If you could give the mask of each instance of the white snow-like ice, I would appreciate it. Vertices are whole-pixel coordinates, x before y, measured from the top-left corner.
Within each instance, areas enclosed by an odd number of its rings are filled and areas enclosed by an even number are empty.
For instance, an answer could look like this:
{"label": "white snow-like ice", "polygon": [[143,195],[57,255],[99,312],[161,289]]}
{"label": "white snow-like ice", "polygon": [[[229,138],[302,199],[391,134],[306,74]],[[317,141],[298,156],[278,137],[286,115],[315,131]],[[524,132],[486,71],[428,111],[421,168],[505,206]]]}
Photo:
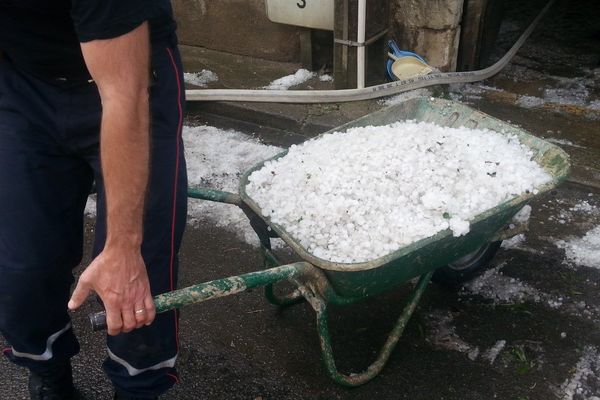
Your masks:
{"label": "white snow-like ice", "polygon": [[570,78],[556,77],[557,83],[555,87],[549,87],[544,90],[544,98],[547,102],[559,104],[571,104],[585,106],[589,103],[590,92],[588,87],[590,84],[586,78]]}
{"label": "white snow-like ice", "polygon": [[523,303],[527,301],[538,302],[547,297],[546,295],[541,293],[536,289],[518,279],[503,275],[501,271],[504,265],[499,266],[486,270],[483,274],[468,282],[464,286],[462,290],[462,294],[473,294],[481,296],[491,300],[496,304],[509,303]]}
{"label": "white snow-like ice", "polygon": [[516,104],[522,107],[527,108],[534,108],[543,106],[545,103],[544,99],[534,96],[530,96],[525,95],[521,96],[517,99]]}
{"label": "white snow-like ice", "polygon": [[579,215],[595,216],[600,215],[600,208],[596,205],[585,200],[581,200],[573,206],[569,207],[565,207],[565,202],[557,199],[554,202],[562,207],[558,211],[558,215],[550,215],[548,218],[549,221],[556,221],[563,224],[571,223]]}
{"label": "white snow-like ice", "polygon": [[[265,145],[258,140],[239,132],[231,130],[224,130],[209,126],[199,126],[195,127],[184,127],[183,134],[187,166],[189,186],[215,189],[238,193],[239,179],[243,173],[254,165],[282,151],[280,147]],[[193,225],[208,222],[233,232],[240,238],[253,245],[258,245],[258,240],[245,215],[237,206],[207,201],[190,199],[188,203],[188,223]]]}
{"label": "white snow-like ice", "polygon": [[195,85],[201,87],[206,87],[208,83],[218,81],[218,76],[213,72],[209,70],[204,69],[200,72],[188,73],[184,73],[184,82]]}
{"label": "white snow-like ice", "polygon": [[597,214],[599,211],[598,207],[589,203],[588,201],[582,200],[573,206],[570,210],[578,213],[591,214]]}
{"label": "white snow-like ice", "polygon": [[282,151],[280,147],[266,145],[248,135],[232,130],[225,130],[209,126],[200,126],[190,127],[186,126],[183,130],[183,135],[187,167],[189,186],[201,186],[238,193],[239,179],[244,172],[254,165]]}
{"label": "white snow-like ice", "polygon": [[525,235],[524,234],[520,234],[513,237],[506,239],[502,241],[501,247],[507,249],[515,249],[520,247],[525,243],[526,239]]}
{"label": "white snow-like ice", "polygon": [[531,216],[532,207],[529,205],[525,205],[513,218],[512,220],[517,223],[524,223],[528,222]]}
{"label": "white snow-like ice", "polygon": [[597,348],[593,346],[588,345],[583,348],[583,354],[574,369],[572,377],[564,381],[560,388],[560,393],[557,394],[561,400],[568,400],[581,399],[594,400],[598,393],[594,393],[594,389],[587,384],[587,380],[591,377],[598,377],[600,373],[600,354]]}
{"label": "white snow-like ice", "polygon": [[561,240],[556,243],[559,248],[565,249],[566,256],[569,261],[577,264],[595,268],[600,268],[600,224],[588,232],[581,238],[575,238],[567,241]]}
{"label": "white snow-like ice", "polygon": [[299,69],[296,73],[277,79],[273,81],[268,85],[264,87],[265,89],[280,90],[286,90],[293,86],[299,85],[311,79],[316,76],[316,74],[306,69]]}
{"label": "white snow-like ice", "polygon": [[416,241],[450,228],[455,237],[469,233],[469,221],[482,212],[526,192],[536,193],[538,187],[552,178],[532,160],[533,151],[521,144],[515,136],[484,130],[441,127],[431,123],[407,121],[383,126],[360,127],[325,135],[291,148],[286,156],[266,163],[264,168],[251,174],[247,191],[260,207],[264,216],[281,225],[311,253],[320,258],[343,263],[354,263],[375,259]]}
{"label": "white snow-like ice", "polygon": [[[512,64],[503,70],[502,75],[516,82],[543,80],[548,82],[542,89],[538,96],[517,93],[516,105],[528,109],[543,108],[549,105],[573,105],[581,107],[592,112],[600,110],[600,101],[593,95],[594,89],[597,85],[597,72],[589,70],[581,76],[572,78],[543,74],[533,69]],[[477,83],[462,83],[449,85],[451,99],[457,100],[475,100],[480,99],[487,93],[494,91],[505,91],[502,89],[488,86]]]}
{"label": "white snow-like ice", "polygon": [[506,340],[498,340],[494,346],[493,346],[483,354],[483,358],[487,359],[490,363],[491,364],[493,364],[497,357],[504,348],[506,345]]}

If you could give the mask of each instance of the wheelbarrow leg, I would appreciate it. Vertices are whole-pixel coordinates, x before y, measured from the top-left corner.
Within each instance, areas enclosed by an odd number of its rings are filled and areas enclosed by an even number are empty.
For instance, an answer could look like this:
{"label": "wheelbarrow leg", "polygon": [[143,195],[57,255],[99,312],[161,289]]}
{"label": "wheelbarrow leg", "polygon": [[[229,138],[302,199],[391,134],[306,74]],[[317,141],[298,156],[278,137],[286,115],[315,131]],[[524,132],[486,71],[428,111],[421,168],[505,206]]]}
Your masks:
{"label": "wheelbarrow leg", "polygon": [[331,343],[331,339],[328,324],[327,302],[318,294],[304,286],[300,287],[304,295],[316,312],[317,325],[323,360],[326,368],[331,378],[337,383],[345,386],[354,387],[364,384],[378,375],[385,365],[401,336],[422,295],[432,276],[432,272],[422,275],[412,292],[400,316],[385,342],[376,360],[364,371],[360,373],[354,373],[346,375],[339,372],[336,366]]}

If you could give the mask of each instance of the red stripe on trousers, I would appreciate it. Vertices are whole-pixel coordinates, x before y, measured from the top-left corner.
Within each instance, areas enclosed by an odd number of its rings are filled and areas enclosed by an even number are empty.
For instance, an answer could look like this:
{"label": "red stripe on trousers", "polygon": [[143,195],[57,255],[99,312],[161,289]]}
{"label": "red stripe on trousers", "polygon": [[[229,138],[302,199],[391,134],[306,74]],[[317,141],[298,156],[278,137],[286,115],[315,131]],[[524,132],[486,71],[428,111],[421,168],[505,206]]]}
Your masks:
{"label": "red stripe on trousers", "polygon": [[[179,71],[172,52],[170,48],[166,48],[167,52],[174,70],[177,84],[177,100],[179,116],[179,120],[176,137],[176,164],[173,188],[173,207],[172,212],[171,235],[170,274],[170,290],[174,290],[174,278],[173,274],[174,270],[175,246],[175,236],[176,214],[177,192],[179,172],[180,142],[180,136],[182,132],[183,116],[183,110],[181,102],[181,83]],[[175,310],[174,315],[176,331],[176,337],[177,351],[179,348],[179,326],[177,317],[177,313]]]}

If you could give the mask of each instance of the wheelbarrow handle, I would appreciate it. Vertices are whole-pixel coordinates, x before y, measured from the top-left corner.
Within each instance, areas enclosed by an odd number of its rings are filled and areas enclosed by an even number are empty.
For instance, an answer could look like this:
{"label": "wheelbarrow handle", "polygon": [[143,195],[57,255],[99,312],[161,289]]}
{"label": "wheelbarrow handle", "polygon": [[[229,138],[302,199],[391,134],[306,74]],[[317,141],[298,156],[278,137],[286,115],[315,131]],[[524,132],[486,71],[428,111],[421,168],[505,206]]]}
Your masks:
{"label": "wheelbarrow handle", "polygon": [[198,199],[207,200],[215,202],[225,203],[240,206],[242,205],[242,201],[239,194],[218,190],[206,188],[193,187],[189,187],[187,193],[188,197]]}
{"label": "wheelbarrow handle", "polygon": [[[310,263],[304,262],[299,262],[263,270],[202,283],[185,288],[161,294],[153,298],[157,313],[161,313],[190,304],[201,302],[242,292],[254,288],[264,286],[308,274],[311,269],[315,268]],[[89,319],[93,331],[100,331],[107,329],[106,313],[105,311],[89,314]]]}

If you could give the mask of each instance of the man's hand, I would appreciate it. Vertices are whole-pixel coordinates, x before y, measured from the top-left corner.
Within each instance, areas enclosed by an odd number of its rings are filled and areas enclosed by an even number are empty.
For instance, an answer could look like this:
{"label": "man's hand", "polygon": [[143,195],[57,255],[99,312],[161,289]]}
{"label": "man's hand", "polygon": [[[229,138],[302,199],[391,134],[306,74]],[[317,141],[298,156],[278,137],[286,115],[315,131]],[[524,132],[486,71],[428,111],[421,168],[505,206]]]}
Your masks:
{"label": "man's hand", "polygon": [[103,251],[82,274],[69,305],[70,309],[78,307],[92,290],[96,291],[106,306],[109,335],[125,332],[152,322],[155,315],[146,269],[141,254],[143,235],[143,225],[144,203],[149,173],[149,142],[150,138],[149,95],[150,50],[148,22],[146,22],[130,32],[116,38],[86,42],[81,44],[82,53],[89,71],[97,85],[102,103],[102,116],[100,138],[100,154],[106,204],[106,219],[107,233]]}
{"label": "man's hand", "polygon": [[68,306],[72,310],[78,308],[85,300],[93,289],[103,300],[107,315],[108,334],[115,335],[121,332],[127,332],[151,323],[155,317],[155,309],[152,297],[149,291],[149,286],[146,268],[139,250],[111,248],[105,248],[86,269],[80,277]]}

